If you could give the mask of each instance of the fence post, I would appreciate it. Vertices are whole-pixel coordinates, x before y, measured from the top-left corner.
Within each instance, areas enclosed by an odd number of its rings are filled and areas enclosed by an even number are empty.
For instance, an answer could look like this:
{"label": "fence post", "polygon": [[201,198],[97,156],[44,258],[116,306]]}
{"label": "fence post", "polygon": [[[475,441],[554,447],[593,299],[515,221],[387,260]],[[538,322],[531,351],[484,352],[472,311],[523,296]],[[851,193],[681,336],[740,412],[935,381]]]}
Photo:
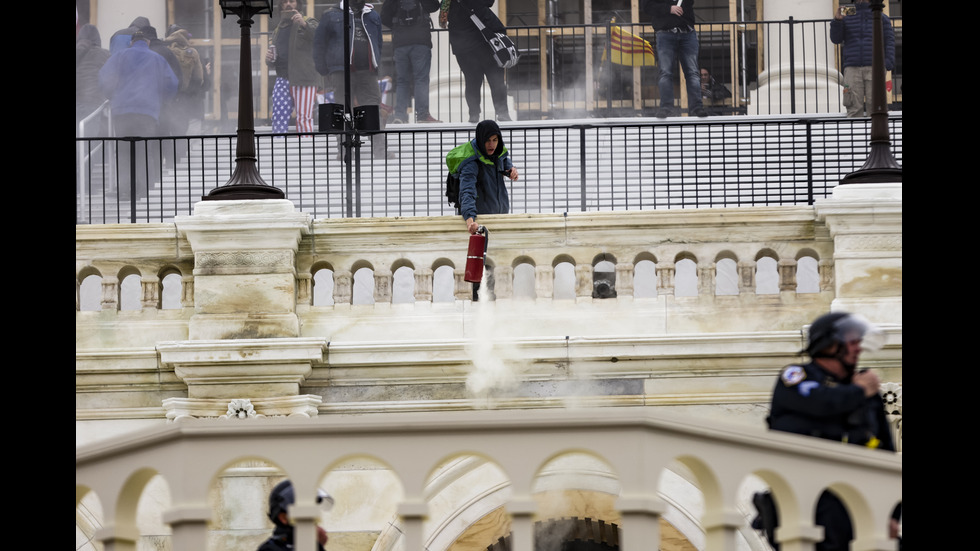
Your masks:
{"label": "fence post", "polygon": [[579,133],[580,157],[580,209],[582,212],[586,211],[586,142],[585,135],[586,125],[578,125]]}
{"label": "fence post", "polygon": [[795,87],[795,39],[794,18],[789,16],[788,24],[789,44],[790,76],[790,104],[791,114],[796,114]]}

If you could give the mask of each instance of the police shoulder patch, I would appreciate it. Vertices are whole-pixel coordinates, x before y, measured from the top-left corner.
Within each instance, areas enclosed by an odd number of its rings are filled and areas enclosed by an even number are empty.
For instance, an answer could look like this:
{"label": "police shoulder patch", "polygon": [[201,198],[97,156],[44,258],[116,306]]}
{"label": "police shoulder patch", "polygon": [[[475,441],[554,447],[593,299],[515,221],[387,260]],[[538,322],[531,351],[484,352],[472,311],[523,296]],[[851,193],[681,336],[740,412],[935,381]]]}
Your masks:
{"label": "police shoulder patch", "polygon": [[806,378],[806,372],[801,366],[791,365],[783,369],[780,375],[780,380],[787,386],[794,386],[798,384]]}

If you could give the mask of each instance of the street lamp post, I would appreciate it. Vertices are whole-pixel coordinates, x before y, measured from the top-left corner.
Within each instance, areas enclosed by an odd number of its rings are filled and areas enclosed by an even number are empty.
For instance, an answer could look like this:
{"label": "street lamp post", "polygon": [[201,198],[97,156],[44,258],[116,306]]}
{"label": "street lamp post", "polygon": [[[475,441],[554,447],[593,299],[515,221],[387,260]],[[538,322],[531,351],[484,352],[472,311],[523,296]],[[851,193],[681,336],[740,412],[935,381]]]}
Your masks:
{"label": "street lamp post", "polygon": [[902,169],[891,153],[888,127],[886,123],[888,119],[885,88],[884,45],[883,24],[881,19],[883,8],[883,0],[871,0],[872,20],[872,77],[870,154],[862,168],[843,177],[840,184],[863,183],[885,183],[902,181]]}
{"label": "street lamp post", "polygon": [[209,200],[276,199],[286,198],[283,191],[265,182],[257,171],[253,110],[250,29],[253,15],[272,15],[272,0],[218,0],[224,16],[237,15],[241,31],[238,123],[236,153],[236,165],[232,175],[227,183],[212,190],[202,199]]}

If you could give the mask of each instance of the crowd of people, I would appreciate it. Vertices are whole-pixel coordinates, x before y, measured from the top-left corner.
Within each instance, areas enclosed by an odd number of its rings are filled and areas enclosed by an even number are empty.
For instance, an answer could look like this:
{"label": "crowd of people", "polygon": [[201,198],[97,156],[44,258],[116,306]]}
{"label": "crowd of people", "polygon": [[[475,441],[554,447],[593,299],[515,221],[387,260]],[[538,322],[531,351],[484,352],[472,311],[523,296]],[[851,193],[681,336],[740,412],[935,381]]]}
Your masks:
{"label": "crowd of people", "polygon": [[[430,111],[429,90],[434,13],[439,13],[464,73],[471,123],[480,120],[480,90],[485,76],[491,87],[497,120],[510,120],[504,71],[496,66],[482,36],[469,15],[474,10],[488,10],[495,0],[388,0],[379,11],[363,0],[349,0],[349,56],[345,59],[343,0],[329,7],[317,18],[309,15],[305,0],[278,0],[268,47],[263,59],[275,75],[270,108],[273,133],[313,131],[317,104],[328,98],[342,104],[349,94],[352,106],[378,105],[381,126],[408,122],[427,123],[441,123]],[[138,135],[177,136],[204,129],[206,92],[213,90],[212,64],[193,47],[191,34],[183,25],[170,25],[162,36],[147,18],[141,16],[112,34],[104,48],[100,31],[92,24],[76,25],[76,132],[86,118],[85,136],[102,136],[111,129],[101,127],[98,117],[90,117],[107,99],[115,114],[142,114],[153,121]],[[140,63],[129,62],[123,69],[123,78],[100,75],[111,57],[125,53],[138,42],[139,47],[165,60],[169,73],[155,59],[143,54]],[[395,77],[381,73],[382,27],[391,31]],[[136,89],[136,81],[146,88],[149,80],[169,81],[171,76],[178,86],[175,92],[167,86]],[[394,81],[394,106],[389,105],[384,84]],[[229,131],[228,125],[215,125],[218,131]],[[132,130],[124,123],[115,132]],[[349,90],[344,75],[350,74]],[[223,81],[221,97],[227,93]]]}
{"label": "crowd of people", "polygon": [[[488,84],[496,121],[511,121],[505,72],[494,60],[484,35],[472,19],[490,11],[496,0],[386,0],[379,9],[363,0],[349,0],[350,42],[345,60],[343,1],[329,7],[317,18],[310,15],[305,0],[278,0],[265,60],[274,75],[270,109],[273,133],[286,133],[291,125],[298,132],[313,132],[317,104],[328,100],[342,104],[349,95],[353,106],[378,105],[381,126],[406,122],[441,123],[430,109],[429,93],[434,21],[448,32],[448,41],[462,73],[469,123],[482,120],[481,100],[484,83]],[[76,126],[106,101],[123,104],[122,113],[132,108],[126,90],[99,88],[99,72],[112,56],[129,49],[137,32],[150,51],[165,59],[179,86],[175,94],[155,89],[149,96],[161,101],[152,107],[145,96],[138,113],[154,118],[152,128],[162,136],[177,136],[204,130],[206,94],[214,88],[212,64],[193,47],[191,32],[174,23],[161,35],[146,17],[136,17],[128,27],[115,31],[104,46],[99,30],[92,24],[76,25]],[[687,88],[687,115],[703,117],[715,112],[704,107],[728,103],[732,93],[698,65],[699,40],[695,27],[695,0],[643,0],[643,10],[655,29],[660,101],[657,118],[682,115],[673,87],[681,71]],[[868,0],[856,0],[854,14],[836,9],[830,27],[831,42],[842,45],[843,103],[849,117],[870,115],[872,18]],[[886,14],[882,16],[885,70],[895,67],[895,34]],[[394,78],[381,70],[382,29],[390,30]],[[95,137],[109,130],[98,119],[85,124],[84,133]],[[384,82],[394,82],[393,107],[385,97]],[[211,128],[226,132],[235,129],[219,122]],[[231,90],[222,82],[219,97],[225,98]],[[222,105],[220,122],[228,117]]]}

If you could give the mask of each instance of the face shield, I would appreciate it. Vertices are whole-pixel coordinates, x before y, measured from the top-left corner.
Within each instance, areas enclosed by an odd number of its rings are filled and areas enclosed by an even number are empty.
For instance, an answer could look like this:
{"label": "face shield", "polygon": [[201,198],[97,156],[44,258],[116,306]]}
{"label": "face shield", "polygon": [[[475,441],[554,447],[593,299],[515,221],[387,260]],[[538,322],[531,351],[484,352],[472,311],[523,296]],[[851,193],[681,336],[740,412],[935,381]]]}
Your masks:
{"label": "face shield", "polygon": [[861,340],[861,350],[869,352],[874,352],[879,350],[885,345],[886,337],[881,329],[870,322],[862,316],[856,314],[852,314],[838,320],[835,324],[835,341],[842,343],[848,343],[857,340]]}

